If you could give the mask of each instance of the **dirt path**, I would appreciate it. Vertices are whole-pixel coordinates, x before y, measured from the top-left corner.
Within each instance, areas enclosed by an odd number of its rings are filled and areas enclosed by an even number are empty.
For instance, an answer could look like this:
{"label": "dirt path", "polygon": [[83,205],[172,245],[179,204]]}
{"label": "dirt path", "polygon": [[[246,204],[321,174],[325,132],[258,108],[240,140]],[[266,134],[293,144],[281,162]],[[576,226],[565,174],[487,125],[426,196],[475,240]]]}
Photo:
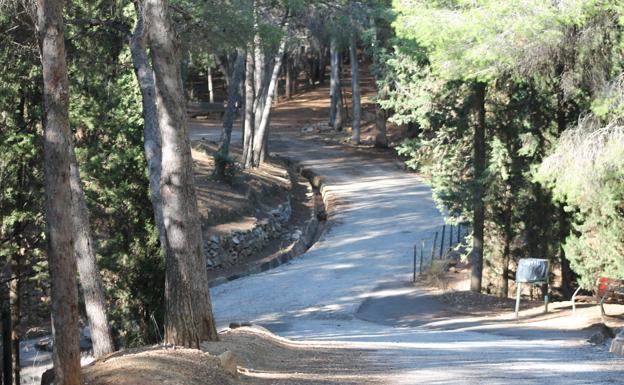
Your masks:
{"label": "dirt path", "polygon": [[[577,337],[532,334],[530,339],[497,333],[467,331],[462,329],[424,328],[416,322],[405,326],[365,321],[356,317],[356,311],[367,298],[397,295],[402,289],[400,283],[408,281],[412,243],[430,233],[442,220],[432,200],[429,188],[415,175],[400,170],[393,161],[302,138],[296,126],[325,121],[325,90],[317,90],[292,102],[278,106],[271,135],[271,151],[300,162],[324,177],[326,191],[335,203],[330,220],[331,228],[307,253],[290,263],[269,271],[225,284],[212,290],[215,314],[222,329],[233,321],[249,321],[257,323],[282,336],[299,341],[317,341],[342,349],[366,349],[366,361],[379,363],[368,371],[362,368],[362,385],[382,376],[386,384],[411,384],[416,383],[559,384],[615,383],[624,378],[624,361],[586,343]],[[194,125],[194,136],[214,136],[208,126]]]}

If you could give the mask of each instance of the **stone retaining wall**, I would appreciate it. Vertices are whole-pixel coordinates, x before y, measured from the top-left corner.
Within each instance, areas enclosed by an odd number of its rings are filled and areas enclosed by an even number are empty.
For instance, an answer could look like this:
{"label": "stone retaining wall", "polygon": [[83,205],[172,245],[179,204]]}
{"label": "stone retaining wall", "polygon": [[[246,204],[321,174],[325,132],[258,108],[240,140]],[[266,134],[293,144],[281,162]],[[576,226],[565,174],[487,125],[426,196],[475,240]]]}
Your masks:
{"label": "stone retaining wall", "polygon": [[208,228],[208,234],[204,234],[204,251],[206,256],[208,269],[234,266],[239,262],[260,251],[272,240],[283,236],[285,231],[284,226],[290,219],[292,212],[291,202],[289,196],[288,200],[269,212],[268,217],[257,220],[253,226],[247,229],[222,232],[212,232]]}

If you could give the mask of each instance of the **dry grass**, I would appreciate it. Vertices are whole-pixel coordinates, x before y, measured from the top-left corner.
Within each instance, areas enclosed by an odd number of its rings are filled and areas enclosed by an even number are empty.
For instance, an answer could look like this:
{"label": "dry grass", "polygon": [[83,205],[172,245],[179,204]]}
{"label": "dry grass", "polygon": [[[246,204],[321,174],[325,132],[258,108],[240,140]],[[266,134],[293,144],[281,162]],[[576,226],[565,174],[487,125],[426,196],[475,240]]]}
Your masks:
{"label": "dry grass", "polygon": [[93,364],[83,368],[84,384],[93,385],[147,385],[158,384],[213,385],[228,385],[237,383],[234,379],[226,374],[220,365],[220,360],[216,357],[198,350],[188,349],[172,349],[148,348],[133,352],[124,352],[116,354],[109,358],[97,361]]}

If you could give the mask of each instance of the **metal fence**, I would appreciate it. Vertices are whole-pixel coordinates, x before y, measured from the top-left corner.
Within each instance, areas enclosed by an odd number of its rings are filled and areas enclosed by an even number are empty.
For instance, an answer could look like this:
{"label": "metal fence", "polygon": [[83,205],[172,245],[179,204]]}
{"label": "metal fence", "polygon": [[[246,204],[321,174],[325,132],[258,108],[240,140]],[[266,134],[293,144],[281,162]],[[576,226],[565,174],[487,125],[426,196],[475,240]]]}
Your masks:
{"label": "metal fence", "polygon": [[442,225],[439,230],[432,233],[430,237],[422,239],[413,246],[413,281],[416,282],[416,276],[422,274],[425,270],[429,269],[433,266],[434,260],[442,260],[449,255],[449,251],[453,249],[463,242],[465,235],[470,232],[467,224],[461,224],[455,225]]}

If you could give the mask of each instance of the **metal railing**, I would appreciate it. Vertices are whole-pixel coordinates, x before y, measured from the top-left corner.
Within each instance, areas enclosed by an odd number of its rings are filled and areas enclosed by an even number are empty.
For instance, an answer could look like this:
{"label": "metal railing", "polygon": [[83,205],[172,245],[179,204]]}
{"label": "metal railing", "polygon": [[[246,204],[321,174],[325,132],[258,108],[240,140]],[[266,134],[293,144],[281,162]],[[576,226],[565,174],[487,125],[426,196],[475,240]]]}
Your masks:
{"label": "metal railing", "polygon": [[420,275],[427,269],[431,269],[435,259],[443,260],[450,250],[454,248],[459,244],[463,243],[465,235],[469,233],[468,224],[460,224],[456,225],[445,225],[441,226],[440,230],[432,233],[430,238],[423,238],[413,246],[413,264],[412,268],[413,282],[415,282],[417,274]]}

